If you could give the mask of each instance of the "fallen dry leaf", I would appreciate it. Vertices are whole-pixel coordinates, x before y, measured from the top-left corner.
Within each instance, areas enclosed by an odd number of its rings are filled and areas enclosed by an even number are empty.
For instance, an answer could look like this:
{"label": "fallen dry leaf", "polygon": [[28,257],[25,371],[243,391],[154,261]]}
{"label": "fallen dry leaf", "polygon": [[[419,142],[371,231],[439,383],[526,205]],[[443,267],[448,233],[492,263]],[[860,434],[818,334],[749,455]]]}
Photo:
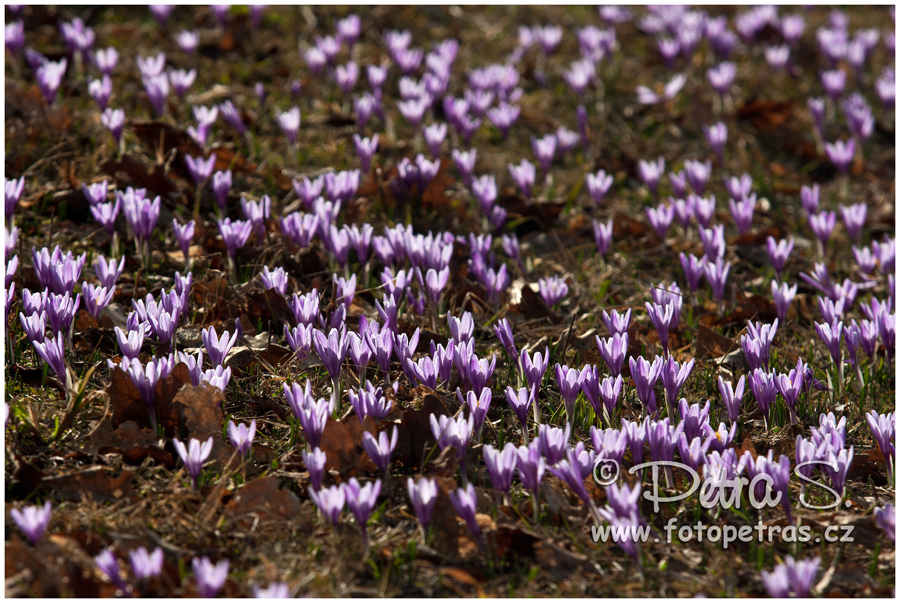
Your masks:
{"label": "fallen dry leaf", "polygon": [[109,454],[121,454],[125,463],[132,465],[139,465],[148,457],[153,458],[155,462],[169,466],[174,464],[174,459],[171,453],[158,448],[156,435],[149,429],[142,429],[134,421],[125,421],[115,430],[109,421],[105,419],[93,430],[90,438],[88,452],[104,455]]}
{"label": "fallen dry leaf", "polygon": [[213,448],[210,458],[224,464],[232,454],[234,449],[223,440],[221,436],[224,419],[221,403],[225,395],[217,388],[206,385],[194,386],[186,384],[177,393],[172,401],[168,425],[175,433],[179,432],[182,425],[188,434],[187,438],[196,439],[204,443],[208,438],[213,437]]}
{"label": "fallen dry leaf", "polygon": [[280,489],[279,480],[274,477],[264,477],[247,482],[225,507],[225,514],[229,522],[239,530],[263,530],[268,527],[281,526],[297,517],[301,510],[301,502],[294,493],[287,489]]}
{"label": "fallen dry leaf", "polygon": [[98,466],[60,476],[52,476],[43,478],[41,482],[43,486],[51,490],[58,496],[67,500],[78,501],[85,497],[90,498],[99,503],[118,500],[123,497],[134,498],[133,484],[136,474],[129,470],[123,472],[117,477],[113,477],[108,469]]}
{"label": "fallen dry leaf", "polygon": [[[151,427],[148,409],[131,379],[121,368],[117,367],[110,372],[110,382],[106,390],[110,400],[111,420],[113,427],[117,427],[126,421],[134,421],[139,427]],[[161,380],[157,383],[154,399],[154,407],[159,423],[165,425],[169,424],[170,406],[180,388],[191,381],[186,364],[180,363],[175,366],[167,379]],[[167,435],[178,435],[167,431]]]}
{"label": "fallen dry leaf", "polygon": [[454,414],[440,397],[430,394],[425,396],[419,409],[410,409],[403,412],[398,427],[398,441],[393,458],[397,460],[401,459],[415,466],[421,463],[424,459],[428,449],[436,443],[431,431],[429,416],[433,414],[437,417],[444,415],[450,416]]}
{"label": "fallen dry leaf", "polygon": [[705,326],[699,324],[699,328],[695,342],[695,356],[698,360],[709,358],[720,358],[737,349],[741,346],[737,341],[719,334]]}
{"label": "fallen dry leaf", "polygon": [[163,170],[163,166],[156,165],[148,168],[140,159],[127,155],[123,155],[118,160],[108,159],[101,164],[100,168],[123,185],[138,188],[146,188],[156,194],[168,197],[179,190],[177,186],[166,175]]}
{"label": "fallen dry leaf", "polygon": [[358,474],[377,471],[377,467],[362,447],[363,432],[367,431],[373,434],[377,433],[374,420],[370,417],[366,417],[365,428],[356,416],[350,416],[341,421],[336,421],[329,417],[322,435],[320,446],[321,450],[327,454],[326,470],[335,470],[342,476],[352,477]]}

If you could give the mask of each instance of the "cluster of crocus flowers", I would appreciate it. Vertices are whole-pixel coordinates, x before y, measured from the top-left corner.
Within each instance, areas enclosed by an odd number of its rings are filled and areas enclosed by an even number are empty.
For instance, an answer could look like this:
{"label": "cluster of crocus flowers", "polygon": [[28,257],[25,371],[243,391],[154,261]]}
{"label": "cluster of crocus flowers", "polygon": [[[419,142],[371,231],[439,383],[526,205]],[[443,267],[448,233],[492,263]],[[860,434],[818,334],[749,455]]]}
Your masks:
{"label": "cluster of crocus flowers", "polygon": [[368,543],[368,534],[366,525],[371,514],[375,507],[381,491],[382,482],[379,478],[373,482],[368,482],[363,485],[355,478],[351,478],[347,483],[317,489],[313,487],[308,488],[310,496],[325,518],[335,527],[339,525],[342,512],[345,506],[349,507],[361,530],[364,543]]}

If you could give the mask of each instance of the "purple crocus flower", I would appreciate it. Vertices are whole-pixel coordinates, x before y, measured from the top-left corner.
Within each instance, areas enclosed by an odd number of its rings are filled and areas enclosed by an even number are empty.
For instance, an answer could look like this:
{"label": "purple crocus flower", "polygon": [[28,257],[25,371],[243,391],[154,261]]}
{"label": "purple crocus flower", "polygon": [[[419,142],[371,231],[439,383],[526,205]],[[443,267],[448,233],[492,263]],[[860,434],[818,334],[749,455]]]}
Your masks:
{"label": "purple crocus flower", "polygon": [[605,171],[600,170],[595,174],[591,173],[587,173],[585,177],[585,181],[589,194],[597,208],[605,197],[609,190],[613,182],[613,175],[607,175]]}
{"label": "purple crocus flower", "polygon": [[196,51],[199,45],[200,39],[199,32],[195,30],[193,31],[181,30],[175,37],[176,42],[181,49],[186,53],[190,55]]}
{"label": "purple crocus flower", "polygon": [[256,419],[251,421],[249,428],[243,423],[236,425],[231,419],[228,423],[228,435],[230,443],[234,446],[238,453],[243,456],[249,452],[252,446],[256,430]]}
{"label": "purple crocus flower", "polygon": [[518,166],[511,163],[508,164],[509,172],[517,186],[521,191],[524,197],[529,198],[531,195],[531,188],[534,184],[536,175],[535,166],[524,158]]}
{"label": "purple crocus flower", "polygon": [[636,358],[632,357],[629,360],[630,372],[634,380],[638,397],[645,408],[650,415],[655,415],[658,410],[655,395],[654,388],[662,370],[663,361],[661,357],[656,357],[652,363],[641,357]]}
{"label": "purple crocus flower", "polygon": [[622,377],[619,373],[615,378],[609,377],[604,378],[600,384],[599,389],[600,397],[603,403],[605,412],[612,416],[621,393],[622,387]]}
{"label": "purple crocus flower", "polygon": [[[683,429],[682,424],[672,427],[670,423],[670,418],[668,417],[662,420],[652,422],[648,424],[647,433],[647,440],[650,447],[651,455],[651,459],[655,462],[665,461],[672,462],[674,458],[674,451]],[[671,485],[672,480],[671,467],[666,467],[666,472],[667,485]]]}
{"label": "purple crocus flower", "polygon": [[[262,598],[285,599],[291,598],[290,595],[290,589],[287,583],[279,582],[271,582],[267,588],[262,588],[258,585],[253,585],[253,594],[254,598]],[[251,16],[258,12],[256,9],[260,8],[259,5],[250,5]]]}
{"label": "purple crocus flower", "polygon": [[803,207],[807,214],[812,215],[818,211],[819,203],[819,193],[820,189],[818,184],[814,184],[811,188],[804,185],[801,189],[801,202]]}
{"label": "purple crocus flower", "polygon": [[829,159],[840,174],[846,173],[849,166],[853,159],[856,146],[854,139],[850,139],[847,143],[838,140],[833,143],[825,143],[825,150]]}
{"label": "purple crocus flower", "polygon": [[306,450],[301,451],[301,456],[308,473],[312,489],[316,491],[320,491],[322,487],[322,482],[324,475],[327,456],[320,448],[316,447],[309,452]]}
{"label": "purple crocus flower", "polygon": [[41,343],[44,339],[44,334],[46,327],[46,312],[43,311],[39,312],[35,312],[26,317],[23,313],[19,314],[21,326],[31,342],[37,341]]}
{"label": "purple crocus flower", "polygon": [[99,319],[100,314],[110,302],[115,292],[115,289],[109,289],[84,282],[82,285],[82,291],[84,302],[84,307],[94,319]]}
{"label": "purple crocus flower", "polygon": [[874,515],[878,526],[883,529],[892,542],[895,541],[896,536],[895,515],[894,504],[888,503],[882,508],[877,506],[874,510]]}
{"label": "purple crocus flower", "polygon": [[128,587],[121,575],[116,558],[111,549],[107,548],[94,557],[94,561],[100,571],[107,576],[114,585],[124,593],[128,593]]}
{"label": "purple crocus flower", "polygon": [[887,473],[889,481],[892,481],[893,469],[893,462],[895,446],[892,441],[895,437],[894,413],[878,414],[876,410],[871,410],[866,415],[867,424],[883,455],[887,466]]}
{"label": "purple crocus flower", "polygon": [[[487,110],[486,113],[488,118],[501,133],[504,139],[506,138],[511,128],[518,118],[521,110],[519,106],[510,104],[505,101],[500,101],[498,105]],[[460,119],[459,125],[466,129],[464,119]],[[549,148],[547,147],[542,149],[543,152],[549,152]],[[535,144],[533,139],[532,144],[534,150]],[[552,162],[552,153],[549,161]],[[537,149],[534,154],[538,156]],[[555,137],[552,142],[555,144]],[[461,118],[465,118],[464,114]]]}
{"label": "purple crocus flower", "polygon": [[796,407],[797,401],[803,388],[805,371],[802,359],[798,360],[797,367],[786,374],[779,374],[775,376],[775,385],[778,391],[782,396],[789,410],[792,425],[797,425]]}
{"label": "purple crocus flower", "polygon": [[679,413],[681,417],[683,432],[689,442],[702,434],[704,426],[708,426],[709,422],[710,400],[702,407],[698,404],[688,405],[686,400],[683,397],[679,402]]}
{"label": "purple crocus flower", "polygon": [[335,528],[340,524],[340,517],[344,507],[346,499],[345,485],[334,485],[317,491],[311,487],[308,489],[310,496],[320,510],[329,520]]}
{"label": "purple crocus flower", "polygon": [[473,427],[476,432],[476,438],[479,442],[481,438],[481,430],[486,416],[489,409],[492,397],[492,391],[485,386],[476,397],[475,392],[470,390],[467,394],[465,400],[462,398],[461,390],[457,387],[457,397],[461,404],[467,404],[473,419]]}
{"label": "purple crocus flower", "polygon": [[101,122],[111,133],[116,141],[117,145],[120,141],[125,121],[125,115],[124,110],[107,108],[101,115]]}
{"label": "purple crocus flower", "polygon": [[511,358],[517,358],[518,356],[514,341],[514,336],[512,332],[512,328],[509,322],[506,318],[503,318],[494,325],[493,330],[498,339],[504,347]]}
{"label": "purple crocus flower", "polygon": [[720,162],[724,162],[724,149],[727,139],[727,126],[722,122],[718,122],[711,126],[703,124],[703,128],[706,138],[713,149]]}
{"label": "purple crocus flower", "polygon": [[274,289],[280,295],[286,295],[287,286],[289,281],[287,273],[281,265],[270,271],[268,266],[264,266],[260,274],[260,278],[263,285],[267,290]]}
{"label": "purple crocus flower", "polygon": [[450,500],[459,515],[465,522],[470,531],[480,542],[481,536],[481,530],[476,520],[477,504],[476,492],[472,484],[468,483],[465,488],[460,488],[449,493]]}
{"label": "purple crocus flower", "polygon": [[670,328],[679,324],[681,312],[683,305],[683,297],[680,289],[677,284],[673,282],[667,285],[662,282],[651,288],[651,296],[654,303],[660,306],[664,306],[668,304],[672,304],[673,308],[672,320],[670,322]]}
{"label": "purple crocus flower", "polygon": [[517,448],[512,444],[507,442],[502,451],[497,451],[492,445],[486,445],[483,450],[485,463],[487,469],[494,488],[508,495],[512,484],[513,475],[517,464]]}
{"label": "purple crocus flower", "polygon": [[245,221],[237,220],[232,221],[229,217],[222,220],[218,220],[218,224],[230,261],[235,265],[237,250],[245,246],[252,232],[253,224],[248,220]]}
{"label": "purple crocus flower", "polygon": [[70,251],[63,255],[58,245],[51,255],[45,247],[39,253],[36,248],[32,247],[32,255],[36,275],[41,284],[53,294],[60,294],[67,293],[71,296],[74,291],[74,286],[80,277],[81,271],[86,260],[86,253],[76,258]]}
{"label": "purple crocus flower", "polygon": [[680,262],[688,285],[692,293],[697,291],[700,280],[703,276],[706,263],[706,255],[699,259],[693,254],[685,255],[682,251],[679,255]]}
{"label": "purple crocus flower", "polygon": [[60,87],[67,68],[67,59],[63,58],[58,62],[53,62],[48,60],[37,68],[35,75],[38,86],[44,97],[48,105],[53,105],[57,92]]}
{"label": "purple crocus flower", "polygon": [[543,457],[541,454],[541,442],[536,439],[527,446],[522,446],[517,449],[517,469],[521,480],[524,486],[536,497],[539,491],[546,465]]}
{"label": "purple crocus flower", "polygon": [[290,143],[292,145],[296,144],[297,138],[299,131],[301,120],[300,108],[294,107],[288,111],[277,115],[278,123],[281,128],[283,133]]}
{"label": "purple crocus flower", "polygon": [[639,159],[638,166],[638,172],[641,179],[654,196],[657,192],[659,182],[665,170],[665,160],[661,155],[655,162]]}
{"label": "purple crocus flower", "polygon": [[595,242],[598,252],[601,257],[605,255],[608,251],[612,241],[612,235],[613,221],[611,220],[604,223],[594,220],[592,222]]}
{"label": "purple crocus flower", "polygon": [[12,518],[18,527],[35,547],[40,540],[48,527],[51,518],[52,506],[48,499],[42,507],[36,506],[29,506],[23,507],[21,511],[13,508],[10,512]]}
{"label": "purple crocus flower", "polygon": [[173,438],[173,443],[188,472],[192,479],[194,491],[198,486],[198,480],[204,463],[211,454],[213,446],[213,438],[209,437],[207,441],[202,444],[196,439],[192,438],[187,447],[181,442],[177,438]]}
{"label": "purple crocus flower", "polygon": [[843,498],[845,486],[847,476],[854,457],[854,447],[852,446],[848,449],[842,449],[838,451],[830,449],[827,454],[828,465],[826,465],[826,472],[830,476],[834,490],[840,493]]}
{"label": "purple crocus flower", "polygon": [[215,165],[216,153],[210,153],[209,157],[204,160],[202,156],[196,158],[190,155],[186,155],[185,158],[190,175],[198,187],[204,183],[212,174]]}
{"label": "purple crocus flower", "polygon": [[740,234],[745,234],[751,227],[754,214],[756,199],[755,194],[736,202],[733,198],[729,200],[730,211]]}
{"label": "purple crocus flower", "polygon": [[682,461],[697,471],[700,466],[706,463],[706,454],[714,438],[704,440],[700,437],[696,437],[690,440],[690,444],[684,433],[682,433],[678,441],[678,448]]}
{"label": "purple crocus flower", "polygon": [[834,363],[837,365],[842,362],[841,341],[843,325],[836,317],[832,323],[815,323],[815,329],[820,338],[826,346]]}
{"label": "purple crocus flower", "polygon": [[380,493],[382,484],[380,479],[368,483],[364,486],[360,486],[358,480],[354,477],[349,480],[344,486],[346,502],[349,507],[362,531],[364,542],[368,542],[366,524],[371,514],[377,503],[377,500]]}
{"label": "purple crocus flower", "polygon": [[160,73],[153,75],[144,75],[143,82],[148,99],[153,107],[158,117],[160,117],[165,113],[166,107],[166,100],[170,90],[170,81],[167,75]]}
{"label": "purple crocus flower", "polygon": [[626,360],[629,341],[628,333],[620,334],[616,333],[611,337],[604,340],[600,340],[599,336],[595,336],[595,342],[602,358],[603,358],[613,375],[620,375],[622,366]]}
{"label": "purple crocus flower", "polygon": [[645,306],[651,321],[657,331],[661,345],[663,346],[664,354],[668,356],[668,338],[669,330],[674,320],[675,305],[671,301],[664,306],[656,303],[651,304],[646,301]]}
{"label": "purple crocus flower", "polygon": [[569,425],[564,429],[541,424],[539,427],[539,436],[537,440],[540,444],[541,452],[546,459],[548,465],[554,465],[563,459],[567,450],[570,433]]}
{"label": "purple crocus flower", "polygon": [[823,211],[817,214],[810,215],[808,220],[810,228],[819,241],[823,250],[826,246],[829,238],[836,224],[836,216],[835,212]]}
{"label": "purple crocus flower", "polygon": [[23,21],[20,20],[5,24],[5,45],[13,55],[18,55],[24,46],[26,41]]}
{"label": "purple crocus flower", "polygon": [[709,261],[704,265],[704,275],[712,291],[715,298],[719,300],[724,300],[724,290],[731,266],[731,263],[724,264],[722,257],[717,257],[715,262]]}
{"label": "purple crocus flower", "polygon": [[[21,196],[24,189],[24,176],[19,178],[19,180],[5,178],[5,207],[7,219],[11,220],[17,204]],[[94,185],[90,186],[93,190]]]}
{"label": "purple crocus flower", "polygon": [[625,313],[619,314],[617,310],[613,309],[610,315],[604,309],[602,312],[602,317],[607,328],[611,335],[626,334],[631,320],[631,309],[629,308]]}
{"label": "purple crocus flower", "polygon": [[67,290],[65,293],[60,295],[52,293],[48,295],[44,308],[47,314],[47,321],[52,331],[68,333],[73,321],[81,300],[81,294],[77,295],[73,300]]}
{"label": "purple crocus flower", "polygon": [[436,158],[440,156],[442,144],[446,137],[447,131],[447,127],[446,123],[437,122],[423,128],[423,133],[425,142],[431,153],[432,157]]}
{"label": "purple crocus flower", "polygon": [[472,175],[474,168],[478,150],[473,148],[467,151],[461,151],[454,149],[451,154],[455,164],[460,173],[463,183],[468,187],[472,187]]}
{"label": "purple crocus flower", "polygon": [[671,224],[674,217],[674,207],[671,205],[661,204],[655,208],[647,207],[646,212],[650,224],[661,239],[665,239],[666,233]]}
{"label": "purple crocus flower", "polygon": [[737,425],[733,423],[730,430],[726,428],[725,424],[720,422],[718,429],[714,429],[708,423],[701,426],[702,437],[710,441],[709,451],[714,452],[725,453],[733,440],[736,433]]}
{"label": "purple crocus flower", "polygon": [[192,560],[192,566],[194,573],[198,591],[201,597],[206,598],[215,598],[224,585],[228,575],[229,563],[228,559],[222,559],[214,565],[207,557],[199,558],[195,556]]}
{"label": "purple crocus flower", "polygon": [[352,47],[355,42],[359,37],[361,32],[361,19],[357,14],[352,14],[347,17],[338,21],[336,25],[337,34],[337,38],[340,43],[346,43],[348,47]]}
{"label": "purple crocus flower", "polygon": [[183,225],[178,224],[177,220],[173,217],[173,226],[175,237],[186,261],[188,260],[190,244],[195,232],[195,222],[192,220]]}
{"label": "purple crocus flower", "polygon": [[108,75],[104,75],[101,79],[91,81],[88,86],[88,93],[97,103],[101,111],[105,110],[112,92],[112,80]]}
{"label": "purple crocus flower", "polygon": [[543,173],[547,174],[556,153],[557,145],[557,140],[554,135],[549,134],[541,138],[532,138],[531,143],[532,149],[538,162],[541,166]]}
{"label": "purple crocus flower", "polygon": [[552,308],[564,298],[568,292],[568,287],[564,279],[557,275],[552,276],[539,279],[538,283],[540,295],[548,307]]}
{"label": "purple crocus flower", "polygon": [[573,424],[574,418],[575,403],[580,392],[581,392],[583,379],[581,373],[576,369],[561,365],[557,363],[555,366],[555,375],[565,406],[569,425]]}
{"label": "purple crocus flower", "polygon": [[354,134],[354,143],[360,162],[362,173],[368,173],[372,159],[378,147],[378,142],[379,138],[377,133],[370,138],[361,138],[358,134]]}
{"label": "purple crocus flower", "polygon": [[94,270],[96,275],[102,286],[110,289],[114,289],[116,283],[124,268],[125,259],[123,256],[118,263],[113,259],[106,260],[103,256],[99,256],[97,260],[94,264]]}
{"label": "purple crocus flower", "polygon": [[177,70],[170,70],[168,73],[168,79],[176,95],[180,98],[184,96],[196,80],[197,74],[196,68],[188,71],[181,69]]}
{"label": "purple crocus flower", "polygon": [[790,556],[786,556],[784,564],[776,565],[772,572],[762,571],[760,575],[764,586],[769,595],[774,598],[787,598],[791,596],[802,598],[809,597],[820,561],[820,557],[797,562]]}
{"label": "purple crocus flower", "polygon": [[722,397],[722,401],[725,405],[725,408],[728,412],[728,419],[731,421],[732,425],[736,425],[740,416],[741,410],[741,400],[744,396],[744,377],[742,374],[740,379],[738,379],[737,387],[733,388],[730,381],[725,381],[719,376],[719,393]]}
{"label": "purple crocus flower", "polygon": [[750,388],[753,393],[765,419],[767,428],[768,429],[770,410],[776,399],[777,393],[774,374],[766,372],[761,368],[756,368],[750,376]]}
{"label": "purple crocus flower", "polygon": [[739,178],[735,176],[723,178],[723,183],[731,197],[737,199],[743,199],[750,195],[753,183],[750,175],[745,173]]}
{"label": "purple crocus flower", "polygon": [[441,449],[456,448],[461,471],[465,476],[465,451],[470,436],[474,429],[474,417],[471,412],[467,418],[460,416],[455,419],[443,415],[437,419],[432,413],[429,418],[432,433]]}
{"label": "purple crocus flower", "polygon": [[131,563],[133,574],[136,580],[141,581],[148,580],[161,574],[163,561],[163,551],[161,547],[158,547],[150,554],[144,546],[129,551],[129,556]]}
{"label": "purple crocus flower", "polygon": [[794,240],[792,236],[787,239],[778,240],[777,244],[773,237],[769,236],[766,244],[768,257],[774,268],[778,277],[781,278],[784,267],[794,248]]}
{"label": "purple crocus flower", "polygon": [[161,25],[165,24],[169,17],[176,7],[173,5],[150,5],[149,8],[153,16],[157,21]]}
{"label": "purple crocus flower", "polygon": [[363,435],[363,448],[373,461],[378,468],[387,476],[390,465],[391,457],[397,444],[398,433],[396,425],[389,440],[387,432],[380,432],[377,439],[366,431]]}
{"label": "purple crocus flower", "polygon": [[237,339],[239,333],[229,334],[226,330],[220,339],[212,326],[202,331],[202,339],[210,361],[214,365],[220,365],[224,364],[226,358]]}
{"label": "purple crocus flower", "polygon": [[55,337],[45,337],[42,342],[32,341],[33,346],[41,358],[65,384],[67,379],[65,359],[65,348],[63,331],[59,329],[54,329],[56,334]]}
{"label": "purple crocus flower", "polygon": [[217,106],[224,120],[230,124],[241,136],[246,135],[247,131],[246,125],[244,124],[240,114],[234,105],[231,100],[227,100]]}
{"label": "purple crocus flower", "polygon": [[688,182],[696,194],[702,195],[707,182],[712,172],[712,165],[710,159],[704,163],[694,160],[686,160],[684,166],[684,171]]}
{"label": "purple crocus flower", "polygon": [[726,246],[724,238],[724,226],[720,224],[710,229],[702,228],[699,229],[700,238],[703,245],[706,257],[712,259],[724,257]]}
{"label": "purple crocus flower", "polygon": [[736,67],[733,62],[725,61],[707,70],[707,77],[712,87],[721,97],[727,94],[736,74]]}
{"label": "purple crocus flower", "polygon": [[226,170],[224,171],[218,171],[214,173],[212,187],[220,210],[224,215],[228,196],[232,185],[232,170]]}
{"label": "purple crocus flower", "polygon": [[464,312],[460,319],[448,314],[448,325],[453,339],[455,343],[466,342],[472,339],[474,331],[474,321],[470,312]]}
{"label": "purple crocus flower", "polygon": [[549,363],[549,348],[545,348],[543,355],[540,351],[535,352],[533,356],[529,355],[527,350],[523,349],[520,355],[519,364],[524,377],[527,382],[529,387],[539,387]]}
{"label": "purple crocus flower", "polygon": [[438,491],[436,481],[422,477],[417,483],[410,477],[407,482],[408,493],[419,523],[423,531],[430,525],[432,513],[437,499]]}
{"label": "purple crocus flower", "polygon": [[678,398],[678,395],[681,389],[686,382],[694,366],[694,358],[684,364],[680,364],[670,355],[662,366],[660,377],[662,380],[669,412],[669,416],[675,417],[672,413],[672,406]]}
{"label": "purple crocus flower", "polygon": [[843,221],[851,238],[857,241],[861,241],[862,230],[865,223],[867,206],[863,203],[859,203],[847,207],[841,204],[840,210]]}

